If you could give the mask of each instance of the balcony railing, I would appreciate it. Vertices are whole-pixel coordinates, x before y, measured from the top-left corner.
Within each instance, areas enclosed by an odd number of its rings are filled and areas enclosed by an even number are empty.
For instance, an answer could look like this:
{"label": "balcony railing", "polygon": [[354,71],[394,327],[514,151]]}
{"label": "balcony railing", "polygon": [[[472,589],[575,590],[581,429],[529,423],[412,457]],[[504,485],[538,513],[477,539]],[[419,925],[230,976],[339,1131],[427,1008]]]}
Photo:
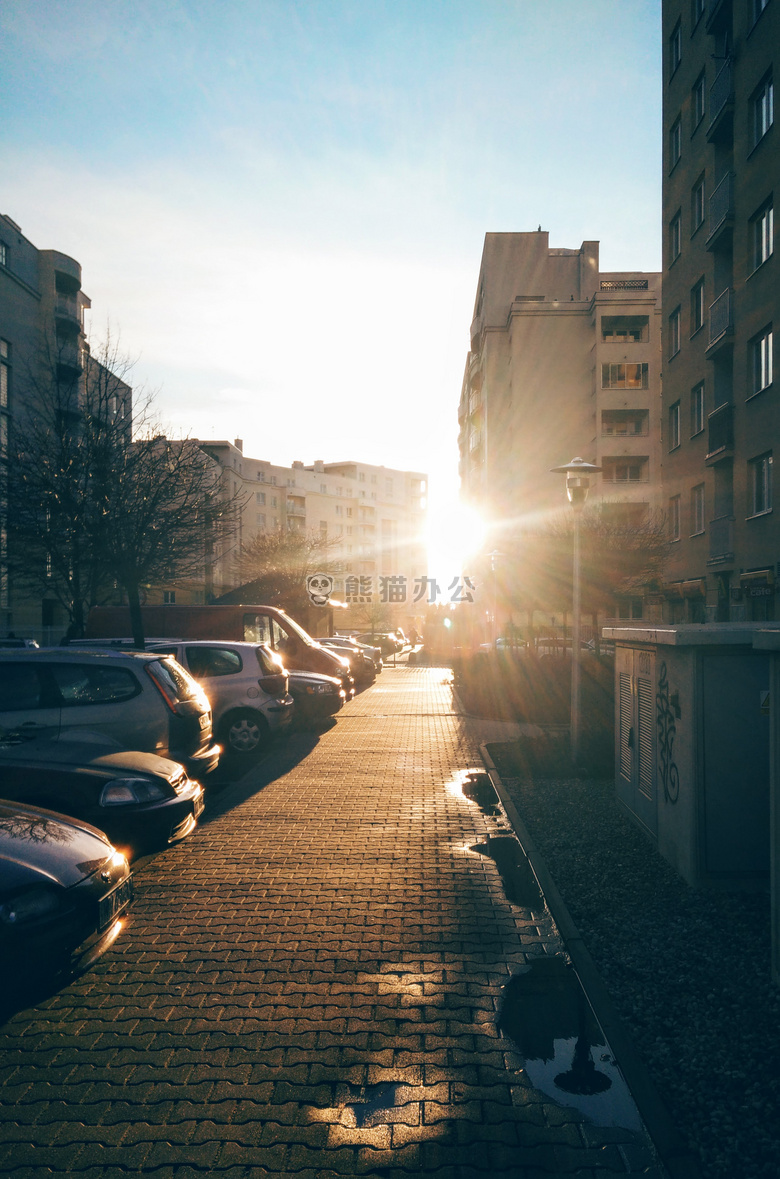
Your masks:
{"label": "balcony railing", "polygon": [[715,131],[721,116],[733,99],[733,85],[732,64],[730,59],[726,59],[718,72],[710,89],[710,124],[708,130],[708,136]]}
{"label": "balcony railing", "polygon": [[709,526],[710,550],[709,563],[717,563],[731,561],[734,555],[734,540],[733,536],[734,520],[733,515],[725,515],[712,520]]}
{"label": "balcony railing", "polygon": [[729,404],[724,404],[708,415],[708,449],[706,458],[710,459],[733,450],[733,406]]}
{"label": "balcony railing", "polygon": [[81,322],[80,310],[78,300],[74,297],[70,297],[62,295],[58,295],[55,304],[55,313],[57,316],[73,320],[80,326]]}
{"label": "balcony railing", "polygon": [[727,287],[709,307],[709,348],[722,338],[730,334],[732,330],[732,289]]}
{"label": "balcony railing", "polygon": [[720,233],[725,226],[732,223],[734,218],[734,173],[728,172],[724,176],[715,189],[709,199],[709,231],[706,243],[710,244]]}

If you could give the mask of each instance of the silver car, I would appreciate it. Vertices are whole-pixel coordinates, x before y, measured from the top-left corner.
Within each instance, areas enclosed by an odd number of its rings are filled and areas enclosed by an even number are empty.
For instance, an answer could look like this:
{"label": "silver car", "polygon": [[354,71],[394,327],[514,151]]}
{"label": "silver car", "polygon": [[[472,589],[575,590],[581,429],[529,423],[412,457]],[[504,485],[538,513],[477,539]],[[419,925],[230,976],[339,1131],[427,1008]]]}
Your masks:
{"label": "silver car", "polygon": [[269,737],[290,725],[296,707],[290,694],[287,674],[279,658],[266,644],[224,640],[160,640],[147,643],[147,649],[171,655],[202,685],[211,703],[216,734],[231,752],[238,754],[251,754],[259,750]]}
{"label": "silver car", "polygon": [[0,650],[0,745],[19,745],[30,741],[75,740],[107,749],[122,749],[153,753],[184,765],[189,776],[200,782],[217,767],[220,750],[212,738],[212,718],[209,702],[200,685],[174,660],[158,654],[113,650],[66,648]]}

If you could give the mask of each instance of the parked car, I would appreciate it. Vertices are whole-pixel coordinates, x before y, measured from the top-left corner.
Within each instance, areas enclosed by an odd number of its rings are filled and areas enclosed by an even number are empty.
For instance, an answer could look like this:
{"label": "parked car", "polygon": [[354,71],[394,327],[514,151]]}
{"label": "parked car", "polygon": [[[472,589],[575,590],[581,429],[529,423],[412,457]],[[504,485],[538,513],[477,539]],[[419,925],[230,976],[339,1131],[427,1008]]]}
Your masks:
{"label": "parked car", "polygon": [[334,637],[319,639],[322,646],[331,649],[348,659],[351,672],[355,681],[356,685],[365,685],[373,683],[377,675],[374,660],[352,640]]}
{"label": "parked car", "polygon": [[54,975],[87,967],[112,944],[122,929],[122,919],[133,898],[133,880],[126,857],[114,849],[104,834],[86,823],[41,809],[2,800],[0,804],[0,959],[4,967],[0,982],[23,982],[30,973],[38,970]]}
{"label": "parked car", "polygon": [[7,648],[11,649],[16,648],[28,648],[35,649],[39,648],[39,644],[35,639],[29,638],[18,638],[14,636],[8,636],[4,638],[0,638],[0,648]]}
{"label": "parked car", "polygon": [[346,635],[338,634],[332,637],[335,638],[347,640],[356,646],[368,656],[373,661],[376,674],[379,674],[383,668],[383,662],[381,649],[377,646],[373,646],[367,642],[353,635]]}
{"label": "parked car", "polygon": [[153,754],[137,751],[108,753],[93,745],[61,740],[52,742],[36,742],[0,748],[0,797],[28,805],[46,808],[84,821],[104,832],[115,845],[137,851],[150,845],[169,844],[185,838],[194,828],[204,808],[203,786],[189,778],[181,765]]}
{"label": "parked car", "polygon": [[219,738],[233,754],[254,754],[274,735],[289,725],[293,717],[294,701],[289,692],[288,673],[273,651],[265,644],[222,640],[157,640],[146,645],[148,650],[172,655],[202,686],[210,699],[215,730]]}
{"label": "parked car", "polygon": [[325,676],[318,673],[299,671],[288,671],[289,689],[295,703],[295,717],[304,724],[328,718],[336,714],[345,704],[347,697],[340,680],[336,677]]}
{"label": "parked car", "polygon": [[80,650],[76,648],[48,648],[37,650],[0,650],[0,746],[67,737],[111,749],[147,751],[183,764],[189,776],[201,782],[218,766],[220,747],[213,741],[211,708],[203,689],[174,659],[158,654],[111,650]]}
{"label": "parked car", "polygon": [[368,632],[358,634],[355,636],[358,641],[362,642],[364,641],[379,648],[384,659],[391,657],[402,650],[403,645],[398,637],[394,633],[386,632]]}

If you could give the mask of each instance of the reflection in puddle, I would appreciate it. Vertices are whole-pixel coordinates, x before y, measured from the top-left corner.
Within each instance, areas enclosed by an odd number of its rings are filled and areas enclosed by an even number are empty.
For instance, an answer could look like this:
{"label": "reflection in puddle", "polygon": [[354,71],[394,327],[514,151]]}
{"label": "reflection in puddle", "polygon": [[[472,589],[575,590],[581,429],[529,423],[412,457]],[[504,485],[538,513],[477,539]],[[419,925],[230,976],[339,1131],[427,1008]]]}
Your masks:
{"label": "reflection in puddle", "polygon": [[509,902],[530,910],[543,911],[546,906],[535,876],[528,860],[518,840],[513,836],[497,836],[486,839],[484,843],[474,845],[471,850],[491,858],[495,863],[501,877],[506,897]]}
{"label": "reflection in puddle", "polygon": [[562,1105],[576,1108],[596,1125],[641,1130],[640,1117],[627,1086],[612,1057],[610,1048],[583,991],[577,975],[561,955],[536,960],[513,975],[506,987],[498,1024],[500,1033],[514,1042],[525,1059],[525,1070],[533,1085]]}
{"label": "reflection in puddle", "polygon": [[351,1110],[354,1120],[354,1125],[358,1128],[370,1127],[385,1124],[387,1120],[382,1116],[388,1111],[395,1108],[397,1091],[402,1086],[397,1083],[379,1083],[379,1084],[362,1087],[354,1098],[344,1104],[345,1109]]}
{"label": "reflection in puddle", "polygon": [[469,772],[464,779],[461,789],[464,796],[478,805],[481,812],[489,816],[500,816],[501,812],[497,794],[488,774],[484,772]]}

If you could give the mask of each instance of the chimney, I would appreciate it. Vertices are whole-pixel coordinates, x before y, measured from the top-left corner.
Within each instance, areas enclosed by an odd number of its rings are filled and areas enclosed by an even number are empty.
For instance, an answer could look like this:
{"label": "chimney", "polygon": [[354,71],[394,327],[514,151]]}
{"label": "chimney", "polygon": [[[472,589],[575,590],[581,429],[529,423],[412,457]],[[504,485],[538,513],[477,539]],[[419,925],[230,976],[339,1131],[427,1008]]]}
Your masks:
{"label": "chimney", "polygon": [[243,440],[240,438],[236,438],[234,441],[234,445],[239,452],[243,453]]}

